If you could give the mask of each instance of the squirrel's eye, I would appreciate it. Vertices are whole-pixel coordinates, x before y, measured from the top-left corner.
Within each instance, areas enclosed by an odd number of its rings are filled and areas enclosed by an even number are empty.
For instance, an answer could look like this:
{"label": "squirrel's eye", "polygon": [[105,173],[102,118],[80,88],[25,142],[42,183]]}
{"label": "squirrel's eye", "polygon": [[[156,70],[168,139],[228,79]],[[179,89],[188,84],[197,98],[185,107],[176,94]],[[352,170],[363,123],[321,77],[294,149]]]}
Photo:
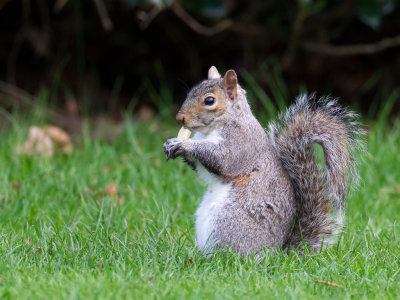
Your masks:
{"label": "squirrel's eye", "polygon": [[211,96],[208,97],[204,99],[204,104],[209,106],[214,104],[215,102],[215,98]]}

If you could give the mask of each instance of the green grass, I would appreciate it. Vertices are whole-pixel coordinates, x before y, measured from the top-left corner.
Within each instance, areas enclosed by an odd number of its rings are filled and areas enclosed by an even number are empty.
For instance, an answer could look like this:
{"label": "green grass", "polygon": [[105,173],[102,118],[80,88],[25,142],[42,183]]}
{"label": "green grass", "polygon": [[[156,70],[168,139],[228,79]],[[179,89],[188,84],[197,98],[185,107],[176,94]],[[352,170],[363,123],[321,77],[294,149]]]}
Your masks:
{"label": "green grass", "polygon": [[[128,125],[124,133],[111,144],[100,141],[91,142],[84,138],[72,155],[47,158],[18,156],[14,148],[26,138],[28,122],[17,116],[12,130],[0,136],[0,297],[7,299],[30,299],[63,298],[67,299],[98,298],[110,299],[129,298],[257,298],[264,299],[379,298],[397,298],[400,293],[400,230],[398,221],[400,209],[400,121],[390,129],[381,125],[370,128],[367,142],[369,153],[360,167],[362,179],[361,187],[348,199],[347,227],[334,247],[319,253],[309,253],[301,257],[294,251],[288,256],[281,253],[270,253],[262,263],[252,259],[246,260],[234,254],[223,256],[218,253],[207,259],[197,252],[195,244],[194,213],[205,187],[197,183],[196,175],[180,161],[166,162],[161,147],[166,138],[176,135],[177,129],[155,131],[151,125]],[[118,196],[104,196],[105,186],[112,183],[118,186]],[[344,289],[321,284],[317,280],[326,280],[342,285]],[[20,190],[12,186],[20,182]]]}

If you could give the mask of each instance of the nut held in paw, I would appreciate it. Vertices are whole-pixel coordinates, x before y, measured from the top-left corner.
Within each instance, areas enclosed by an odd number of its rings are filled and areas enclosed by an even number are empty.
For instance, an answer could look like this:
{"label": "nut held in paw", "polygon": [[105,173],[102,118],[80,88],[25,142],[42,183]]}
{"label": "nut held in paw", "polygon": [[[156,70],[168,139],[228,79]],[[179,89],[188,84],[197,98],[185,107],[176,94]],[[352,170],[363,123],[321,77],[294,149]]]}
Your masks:
{"label": "nut held in paw", "polygon": [[179,131],[177,138],[188,139],[190,137],[191,133],[191,131],[187,129],[186,129],[183,127],[181,127],[181,129]]}

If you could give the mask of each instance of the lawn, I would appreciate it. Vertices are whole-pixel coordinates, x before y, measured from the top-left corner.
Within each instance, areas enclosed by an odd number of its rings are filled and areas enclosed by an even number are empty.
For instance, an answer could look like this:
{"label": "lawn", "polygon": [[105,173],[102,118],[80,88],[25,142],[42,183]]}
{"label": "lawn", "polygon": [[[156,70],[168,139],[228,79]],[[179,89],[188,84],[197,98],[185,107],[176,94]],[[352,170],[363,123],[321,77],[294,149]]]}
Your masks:
{"label": "lawn", "polygon": [[[360,166],[362,180],[360,186],[348,199],[346,228],[335,246],[320,253],[307,252],[303,257],[293,251],[289,256],[282,253],[270,253],[261,263],[253,259],[246,260],[234,254],[223,256],[218,253],[208,259],[198,253],[195,246],[194,213],[206,186],[198,184],[196,175],[180,161],[166,162],[161,149],[165,139],[176,135],[178,127],[156,123],[145,125],[127,123],[124,131],[112,143],[99,140],[91,141],[84,135],[72,154],[49,157],[29,157],[16,154],[15,147],[26,139],[28,127],[32,121],[22,115],[12,116],[13,127],[0,135],[0,297],[6,299],[33,299],[62,298],[66,299],[187,298],[257,298],[264,299],[379,298],[397,298],[400,293],[400,229],[399,225],[400,205],[400,121],[390,127],[377,123],[368,127],[367,152]],[[324,284],[318,281],[336,282],[340,287]]]}

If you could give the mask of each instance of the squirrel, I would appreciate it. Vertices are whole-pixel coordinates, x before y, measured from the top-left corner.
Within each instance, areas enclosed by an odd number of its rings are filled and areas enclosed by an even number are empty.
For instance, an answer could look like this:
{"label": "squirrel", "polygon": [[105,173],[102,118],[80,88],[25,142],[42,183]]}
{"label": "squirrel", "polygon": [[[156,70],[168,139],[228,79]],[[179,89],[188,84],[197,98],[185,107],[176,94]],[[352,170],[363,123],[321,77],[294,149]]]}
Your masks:
{"label": "squirrel", "polygon": [[[315,94],[299,96],[293,105],[265,130],[252,113],[246,97],[246,91],[239,85],[235,70],[228,70],[222,79],[217,69],[213,65],[208,72],[208,78],[191,89],[175,118],[184,126],[195,133],[191,139],[169,138],[162,147],[168,159],[180,157],[195,170],[208,187],[196,212],[196,242],[200,251],[205,252],[229,248],[245,256],[261,253],[264,248],[277,247],[289,252],[293,249],[303,249],[307,244],[310,249],[318,250],[332,245],[343,226],[346,194],[350,185],[349,180],[358,176],[357,168],[353,155],[359,144],[362,133],[356,114],[341,107],[336,99],[324,97],[317,100]],[[317,162],[314,143],[321,145],[324,153],[324,165]]]}

